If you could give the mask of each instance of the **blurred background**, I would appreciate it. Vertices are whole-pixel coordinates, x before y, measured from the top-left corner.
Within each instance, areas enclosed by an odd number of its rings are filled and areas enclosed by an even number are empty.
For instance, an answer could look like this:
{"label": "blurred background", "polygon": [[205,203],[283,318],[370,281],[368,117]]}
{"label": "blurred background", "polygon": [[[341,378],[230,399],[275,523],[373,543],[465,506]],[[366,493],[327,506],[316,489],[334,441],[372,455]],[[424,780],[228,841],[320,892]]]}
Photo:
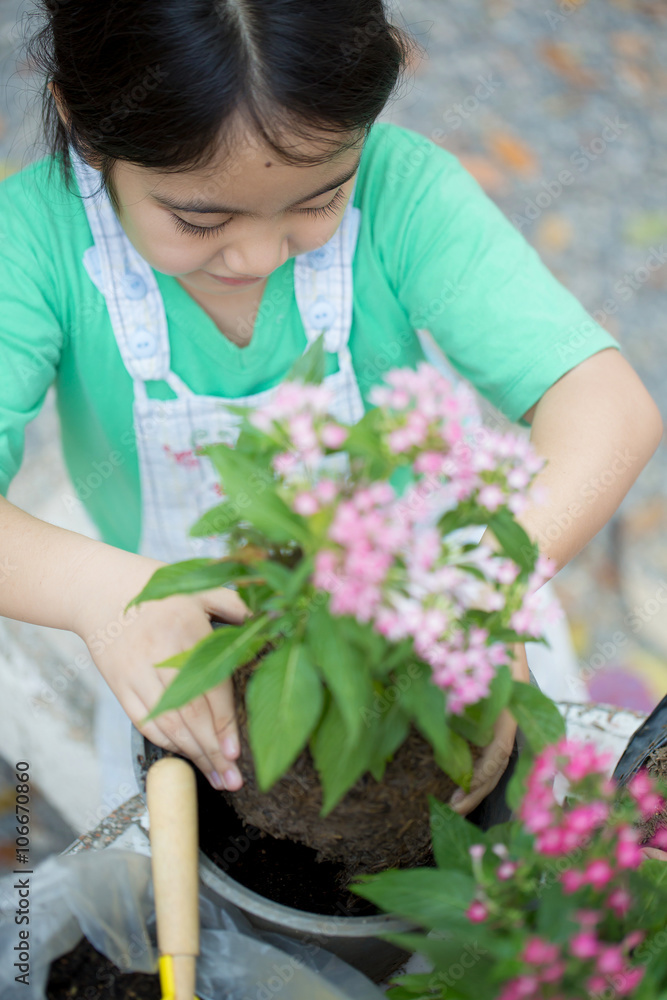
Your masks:
{"label": "blurred background", "polygon": [[[617,340],[667,418],[667,7],[664,0],[403,0],[392,4],[395,19],[410,30],[424,51],[409,69],[397,97],[382,118],[420,132],[454,153],[534,247],[555,275]],[[649,712],[667,691],[667,447],[664,442],[612,520],[554,582],[568,616],[581,676],[591,701]],[[9,763],[26,758],[35,777],[34,858],[65,847],[75,834],[90,828],[133,793],[121,776],[100,782],[93,724],[95,671],[83,643],[75,636],[0,619],[0,752]],[[0,75],[4,96],[0,111],[0,179],[46,154],[39,130],[39,82],[21,53],[25,32],[32,30],[30,0],[0,0]],[[13,503],[48,521],[95,535],[82,509],[67,509],[62,496],[71,491],[62,461],[52,394],[29,429],[24,464],[8,495]],[[0,868],[12,864],[14,843],[12,767],[0,774]],[[557,181],[564,169],[574,178],[565,186]]]}

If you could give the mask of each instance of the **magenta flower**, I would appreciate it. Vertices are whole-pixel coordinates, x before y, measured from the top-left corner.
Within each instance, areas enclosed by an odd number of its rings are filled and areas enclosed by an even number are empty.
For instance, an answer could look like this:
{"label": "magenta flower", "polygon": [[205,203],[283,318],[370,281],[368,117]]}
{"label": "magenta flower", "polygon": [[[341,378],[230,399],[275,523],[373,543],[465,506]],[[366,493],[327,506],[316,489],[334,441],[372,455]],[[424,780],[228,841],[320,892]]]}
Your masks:
{"label": "magenta flower", "polygon": [[473,901],[465,912],[465,914],[472,923],[480,923],[485,921],[488,916],[488,910],[485,904],[478,900]]}

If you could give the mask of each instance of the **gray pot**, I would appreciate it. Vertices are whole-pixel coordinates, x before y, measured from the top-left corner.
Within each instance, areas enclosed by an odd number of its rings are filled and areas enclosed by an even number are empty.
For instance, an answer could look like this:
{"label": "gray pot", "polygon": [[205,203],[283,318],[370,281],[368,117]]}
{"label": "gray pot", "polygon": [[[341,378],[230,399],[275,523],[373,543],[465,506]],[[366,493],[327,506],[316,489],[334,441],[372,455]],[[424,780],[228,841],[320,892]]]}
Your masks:
{"label": "gray pot", "polygon": [[[376,935],[383,933],[396,933],[416,930],[414,925],[400,918],[388,915],[360,916],[324,916],[292,908],[275,902],[252,891],[225,873],[200,850],[199,859],[199,872],[201,880],[216,897],[240,908],[254,927],[286,935],[304,942],[315,944],[338,956],[376,982],[382,982],[407,960],[410,954]],[[142,736],[138,730],[132,729],[132,753],[136,778],[141,792],[145,797],[145,779],[147,770],[153,762],[163,756],[164,752]]]}

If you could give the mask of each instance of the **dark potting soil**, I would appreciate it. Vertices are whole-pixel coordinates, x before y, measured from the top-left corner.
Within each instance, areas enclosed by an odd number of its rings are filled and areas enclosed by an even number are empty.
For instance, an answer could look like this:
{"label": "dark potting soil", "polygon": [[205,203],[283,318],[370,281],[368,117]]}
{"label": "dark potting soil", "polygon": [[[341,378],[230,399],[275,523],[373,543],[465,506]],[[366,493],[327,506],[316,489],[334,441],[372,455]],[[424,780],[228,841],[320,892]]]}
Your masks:
{"label": "dark potting soil", "polygon": [[316,860],[316,850],[289,840],[279,840],[263,833],[255,827],[245,826],[235,811],[197,770],[197,782],[200,847],[213,863],[232,878],[258,894],[283,905],[312,913],[330,916],[369,916],[379,913],[377,907],[341,886],[344,867],[342,863]]}
{"label": "dark potting soil", "polygon": [[46,990],[47,1000],[69,1000],[93,997],[97,1000],[160,1000],[161,994],[158,974],[123,973],[108,959],[97,951],[84,936],[73,950],[52,963]]}

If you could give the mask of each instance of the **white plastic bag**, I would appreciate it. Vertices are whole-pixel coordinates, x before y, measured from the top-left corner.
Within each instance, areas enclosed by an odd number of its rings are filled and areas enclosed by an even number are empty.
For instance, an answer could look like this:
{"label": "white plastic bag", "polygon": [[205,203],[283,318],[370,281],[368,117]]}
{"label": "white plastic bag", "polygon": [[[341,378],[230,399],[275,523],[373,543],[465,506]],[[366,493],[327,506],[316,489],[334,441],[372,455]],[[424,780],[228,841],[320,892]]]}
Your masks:
{"label": "white plastic bag", "polygon": [[[4,1000],[44,1000],[51,962],[74,948],[83,935],[123,972],[157,972],[157,956],[150,858],[134,851],[112,848],[49,858],[32,873],[20,872],[0,879],[0,997]],[[238,908],[212,900],[203,889],[200,895],[201,952],[197,965],[197,993],[201,1000],[271,1000],[277,995],[283,1000],[383,1000],[385,994],[364,975],[324,949],[277,934],[255,930]]]}

